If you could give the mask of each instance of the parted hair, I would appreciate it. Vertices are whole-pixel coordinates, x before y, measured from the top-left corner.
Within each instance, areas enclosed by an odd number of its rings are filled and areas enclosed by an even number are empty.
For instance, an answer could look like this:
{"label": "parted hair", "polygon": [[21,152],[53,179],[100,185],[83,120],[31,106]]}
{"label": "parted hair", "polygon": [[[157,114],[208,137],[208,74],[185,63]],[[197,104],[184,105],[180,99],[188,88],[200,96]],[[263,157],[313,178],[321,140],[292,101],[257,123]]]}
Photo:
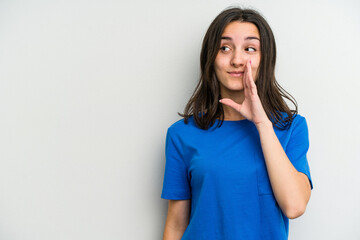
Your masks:
{"label": "parted hair", "polygon": [[[205,130],[214,125],[216,119],[219,119],[219,127],[224,120],[224,111],[222,105],[219,101],[221,98],[220,89],[220,85],[214,70],[214,63],[217,55],[220,49],[221,36],[226,26],[233,21],[248,22],[254,24],[258,29],[260,36],[260,44],[261,58],[255,82],[260,100],[268,117],[276,128],[281,129],[285,129],[289,127],[297,113],[297,104],[295,99],[278,84],[275,77],[276,51],[276,47],[274,35],[267,21],[262,17],[260,13],[252,9],[242,9],[237,7],[224,10],[216,17],[210,25],[204,37],[200,57],[201,76],[193,94],[184,109],[184,113],[179,113],[184,119],[184,123],[188,123],[189,117],[193,116],[195,122],[198,127]],[[295,109],[291,110],[284,99],[287,99],[294,105]]]}

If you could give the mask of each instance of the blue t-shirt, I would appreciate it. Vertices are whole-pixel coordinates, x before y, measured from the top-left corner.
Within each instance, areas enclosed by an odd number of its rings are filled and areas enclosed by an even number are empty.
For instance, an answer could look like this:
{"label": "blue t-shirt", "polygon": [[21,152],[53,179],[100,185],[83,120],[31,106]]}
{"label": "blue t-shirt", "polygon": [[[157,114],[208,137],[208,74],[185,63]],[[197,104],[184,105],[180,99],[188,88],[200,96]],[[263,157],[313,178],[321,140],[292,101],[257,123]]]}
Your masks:
{"label": "blue t-shirt", "polygon": [[[267,172],[265,162],[262,151],[258,132],[254,124],[249,120],[231,121],[224,121],[221,127],[217,127],[217,122],[207,130],[203,130],[197,127],[192,117],[186,125],[182,119],[175,123],[168,129],[166,141],[166,161],[162,193],[160,198],[174,200],[191,199],[191,210],[189,223],[183,235],[182,240],[246,240],[259,239],[263,240],[270,239],[279,240],[288,239],[288,232],[289,220],[282,212],[274,197]],[[307,175],[312,186],[310,173],[306,155],[309,147],[308,130],[305,118],[297,114],[290,128],[285,130],[279,130],[274,127],[275,132],[290,161],[298,171]]]}

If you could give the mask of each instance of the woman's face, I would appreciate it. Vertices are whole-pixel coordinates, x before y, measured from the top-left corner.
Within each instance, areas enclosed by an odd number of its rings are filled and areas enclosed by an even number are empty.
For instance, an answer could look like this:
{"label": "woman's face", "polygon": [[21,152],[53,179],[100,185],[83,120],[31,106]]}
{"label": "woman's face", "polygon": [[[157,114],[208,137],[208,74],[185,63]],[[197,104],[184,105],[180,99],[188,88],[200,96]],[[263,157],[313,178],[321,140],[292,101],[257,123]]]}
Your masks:
{"label": "woman's face", "polygon": [[226,26],[222,35],[220,49],[216,57],[214,64],[215,73],[220,84],[221,92],[222,97],[226,97],[227,93],[239,91],[243,91],[243,76],[246,64],[251,59],[251,64],[252,76],[255,82],[257,72],[260,62],[261,57],[260,46],[260,37],[258,29],[254,24],[247,22],[233,21]]}

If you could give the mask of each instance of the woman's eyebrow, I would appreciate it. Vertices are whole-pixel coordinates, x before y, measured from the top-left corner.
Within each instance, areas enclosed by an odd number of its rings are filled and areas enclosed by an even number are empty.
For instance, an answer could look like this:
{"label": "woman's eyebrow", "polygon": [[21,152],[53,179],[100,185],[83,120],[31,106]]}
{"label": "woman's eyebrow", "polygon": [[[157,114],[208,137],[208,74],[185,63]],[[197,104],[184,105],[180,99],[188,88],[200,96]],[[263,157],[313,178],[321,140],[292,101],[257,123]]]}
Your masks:
{"label": "woman's eyebrow", "polygon": [[[259,40],[259,41],[261,40],[257,37],[253,36],[248,36],[250,37],[247,37],[243,40]],[[233,39],[230,37],[226,36],[222,36],[221,39],[222,40],[228,40],[232,41]]]}
{"label": "woman's eyebrow", "polygon": [[223,39],[226,40],[232,40],[232,38],[231,37],[223,36],[221,37],[222,41]]}
{"label": "woman's eyebrow", "polygon": [[253,36],[248,36],[250,37],[246,37],[245,40],[259,40],[259,41],[261,40],[257,37]]}

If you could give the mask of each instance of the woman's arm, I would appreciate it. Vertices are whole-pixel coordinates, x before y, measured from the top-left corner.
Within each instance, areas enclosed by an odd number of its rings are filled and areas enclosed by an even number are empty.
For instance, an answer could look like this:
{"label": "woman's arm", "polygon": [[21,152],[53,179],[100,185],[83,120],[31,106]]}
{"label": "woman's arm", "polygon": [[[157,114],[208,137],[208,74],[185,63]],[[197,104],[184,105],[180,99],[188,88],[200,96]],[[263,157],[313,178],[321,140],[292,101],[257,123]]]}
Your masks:
{"label": "woman's arm", "polygon": [[311,187],[307,175],[297,171],[288,158],[275,133],[271,122],[270,121],[266,123],[257,125],[264,157],[273,192],[278,203],[284,214],[291,219],[299,217],[304,213],[311,194]]}
{"label": "woman's arm", "polygon": [[168,212],[164,231],[163,240],[180,240],[182,237],[187,227],[189,222],[190,214],[191,200],[169,200],[168,205]]}
{"label": "woman's arm", "polygon": [[267,116],[263,108],[257,92],[256,86],[252,78],[251,67],[251,61],[247,62],[243,79],[244,93],[245,98],[243,102],[239,104],[230,99],[221,99],[220,102],[234,109],[247,119],[253,122],[257,128],[260,136],[261,145],[264,156],[269,177],[274,194],[277,201],[284,214],[289,218],[296,218],[303,214],[310,197],[311,187],[308,179],[306,175],[297,171],[288,158],[281,145],[275,133],[271,122]]}

